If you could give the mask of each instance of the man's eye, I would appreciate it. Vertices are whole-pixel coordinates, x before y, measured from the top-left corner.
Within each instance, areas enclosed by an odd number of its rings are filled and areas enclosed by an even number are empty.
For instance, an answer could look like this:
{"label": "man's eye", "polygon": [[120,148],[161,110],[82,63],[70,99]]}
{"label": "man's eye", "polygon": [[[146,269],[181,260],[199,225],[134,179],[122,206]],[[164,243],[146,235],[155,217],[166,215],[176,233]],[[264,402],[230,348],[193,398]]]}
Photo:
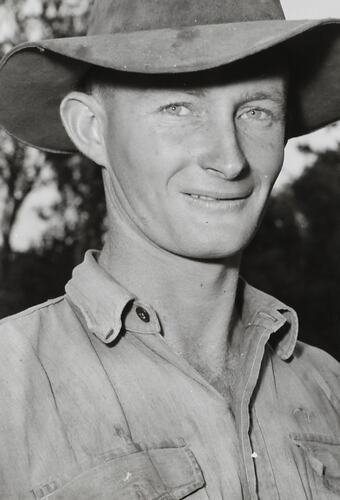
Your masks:
{"label": "man's eye", "polygon": [[271,121],[273,117],[271,111],[255,108],[248,110],[241,113],[240,118],[244,119],[245,120],[250,120],[263,122],[266,121]]}
{"label": "man's eye", "polygon": [[173,103],[162,107],[161,110],[164,113],[174,116],[185,116],[190,114],[190,110],[187,104],[181,103]]}

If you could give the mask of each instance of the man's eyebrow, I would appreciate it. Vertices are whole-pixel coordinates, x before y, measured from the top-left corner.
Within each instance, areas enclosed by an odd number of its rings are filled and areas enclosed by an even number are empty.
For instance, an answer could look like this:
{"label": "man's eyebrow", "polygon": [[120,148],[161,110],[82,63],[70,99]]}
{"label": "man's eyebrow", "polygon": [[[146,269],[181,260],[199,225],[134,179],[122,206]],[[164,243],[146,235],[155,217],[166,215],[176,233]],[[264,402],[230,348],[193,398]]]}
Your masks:
{"label": "man's eyebrow", "polygon": [[[274,89],[271,91],[260,91],[252,93],[250,92],[245,93],[241,98],[240,101],[244,103],[254,100],[271,100],[280,103],[284,103],[286,99],[286,93],[285,89],[281,91]],[[205,97],[207,93],[207,89],[203,88],[187,88],[183,87],[183,88],[174,89],[174,91],[184,92],[184,93],[198,97]]]}
{"label": "man's eyebrow", "polygon": [[240,100],[240,104],[244,104],[248,102],[259,100],[270,100],[276,102],[280,104],[284,104],[286,100],[286,91],[284,90],[282,91],[275,90],[271,91],[260,91],[253,93],[246,93],[242,96]]}
{"label": "man's eyebrow", "polygon": [[190,95],[192,95],[196,97],[202,97],[206,96],[207,91],[205,89],[201,88],[196,88],[198,89],[192,88],[188,89],[184,88],[182,90],[186,93]]}
{"label": "man's eyebrow", "polygon": [[198,88],[193,88],[191,87],[189,88],[185,86],[177,86],[179,87],[175,87],[165,90],[169,90],[170,92],[177,93],[182,93],[190,95],[197,97],[205,97],[207,93],[207,89],[196,87]]}
{"label": "man's eyebrow", "polygon": [[[205,97],[207,93],[207,90],[202,88],[187,88],[184,86],[177,86],[179,87],[174,87],[168,88],[162,89],[164,88],[158,89],[162,92],[164,90],[169,93],[178,94],[178,93],[191,95],[197,97]],[[145,94],[149,94],[153,97],[153,88],[150,88],[143,90],[144,95]]]}

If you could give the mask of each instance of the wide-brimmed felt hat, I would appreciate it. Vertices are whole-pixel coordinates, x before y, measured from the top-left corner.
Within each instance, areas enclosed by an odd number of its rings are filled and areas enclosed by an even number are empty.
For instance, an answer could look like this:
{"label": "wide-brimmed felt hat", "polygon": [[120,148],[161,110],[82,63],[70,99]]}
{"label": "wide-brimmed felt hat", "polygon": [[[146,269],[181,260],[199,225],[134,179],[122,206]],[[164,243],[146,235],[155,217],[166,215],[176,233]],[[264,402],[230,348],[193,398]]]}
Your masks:
{"label": "wide-brimmed felt hat", "polygon": [[70,91],[78,88],[80,82],[91,67],[100,67],[125,72],[147,74],[172,74],[207,70],[228,65],[276,47],[282,47],[286,50],[293,69],[290,99],[294,117],[289,129],[289,137],[301,135],[340,119],[340,96],[339,83],[340,55],[340,19],[286,21],[279,0],[96,0],[92,8],[87,36],[64,38],[22,44],[8,53],[0,65],[0,124],[11,134],[27,144],[52,152],[71,152],[75,150],[62,125],[59,114],[59,108],[62,98]]}

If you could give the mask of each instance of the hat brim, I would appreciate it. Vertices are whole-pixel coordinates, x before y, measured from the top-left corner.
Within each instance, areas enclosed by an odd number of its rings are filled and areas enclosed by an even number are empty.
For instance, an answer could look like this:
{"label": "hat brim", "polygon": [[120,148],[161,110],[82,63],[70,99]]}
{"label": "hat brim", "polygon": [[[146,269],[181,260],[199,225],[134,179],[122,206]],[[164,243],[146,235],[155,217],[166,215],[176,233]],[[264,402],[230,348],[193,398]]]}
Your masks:
{"label": "hat brim", "polygon": [[62,125],[59,114],[60,101],[68,92],[77,88],[81,79],[92,65],[133,73],[156,74],[194,72],[220,67],[284,44],[294,65],[293,88],[294,121],[289,131],[290,137],[301,135],[340,119],[340,92],[338,88],[340,64],[340,20],[327,19],[308,21],[259,21],[186,27],[178,30],[170,29],[46,40],[40,42],[23,44],[12,50],[3,60],[0,67],[0,123],[9,133],[25,143],[49,152],[67,153],[75,150]]}

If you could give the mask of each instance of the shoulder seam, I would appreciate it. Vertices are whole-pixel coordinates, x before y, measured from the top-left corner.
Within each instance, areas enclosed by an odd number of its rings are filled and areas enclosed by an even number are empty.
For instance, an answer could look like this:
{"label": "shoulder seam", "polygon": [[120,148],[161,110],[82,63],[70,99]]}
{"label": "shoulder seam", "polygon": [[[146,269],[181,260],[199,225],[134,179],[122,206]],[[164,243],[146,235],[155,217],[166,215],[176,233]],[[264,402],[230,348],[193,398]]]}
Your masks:
{"label": "shoulder seam", "polygon": [[4,324],[8,321],[10,321],[18,319],[23,318],[32,314],[35,312],[48,307],[51,305],[57,304],[65,299],[65,295],[63,295],[53,299],[50,299],[40,304],[31,307],[25,310],[15,314],[6,317],[1,319],[0,322],[0,326]]}

